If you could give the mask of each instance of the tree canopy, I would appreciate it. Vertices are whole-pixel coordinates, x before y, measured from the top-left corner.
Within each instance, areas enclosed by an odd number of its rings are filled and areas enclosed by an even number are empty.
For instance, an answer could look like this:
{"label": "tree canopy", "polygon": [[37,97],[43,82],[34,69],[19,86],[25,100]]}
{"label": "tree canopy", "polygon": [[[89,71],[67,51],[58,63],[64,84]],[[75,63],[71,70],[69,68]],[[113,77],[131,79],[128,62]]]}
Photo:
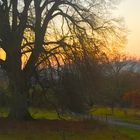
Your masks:
{"label": "tree canopy", "polygon": [[[107,0],[40,0],[0,0],[0,20],[3,22],[0,22],[0,47],[5,51],[6,55],[6,59],[4,60],[1,59],[0,62],[1,67],[5,70],[8,76],[10,85],[11,93],[11,110],[9,116],[10,118],[23,119],[27,118],[29,115],[27,108],[28,107],[27,100],[28,93],[31,83],[31,78],[36,75],[36,69],[44,66],[48,68],[60,67],[62,65],[69,64],[76,60],[84,59],[86,63],[88,58],[91,56],[95,56],[108,45],[110,41],[113,37],[117,37],[118,41],[122,39],[119,32],[123,30],[123,28],[120,24],[119,19],[116,19],[110,16],[110,8],[114,7],[117,1]],[[104,55],[104,52],[101,53]]]}

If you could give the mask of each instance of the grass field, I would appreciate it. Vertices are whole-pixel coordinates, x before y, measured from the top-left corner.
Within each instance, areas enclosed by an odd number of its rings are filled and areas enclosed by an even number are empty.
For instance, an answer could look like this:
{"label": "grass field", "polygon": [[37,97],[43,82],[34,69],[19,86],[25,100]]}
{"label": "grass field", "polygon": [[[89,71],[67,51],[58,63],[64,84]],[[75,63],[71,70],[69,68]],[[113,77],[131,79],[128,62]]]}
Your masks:
{"label": "grass field", "polygon": [[[29,112],[30,112],[32,117],[35,119],[48,119],[53,120],[54,119],[58,119],[58,113],[57,115],[56,111],[49,111],[45,109],[35,108],[29,108]],[[0,117],[7,117],[8,115],[9,110],[6,108],[0,108]],[[71,116],[66,114],[62,114],[64,115],[61,115],[61,117],[66,119],[67,120],[71,119]]]}
{"label": "grass field", "polygon": [[[63,116],[68,120],[66,121],[62,120],[58,120],[57,121],[58,117],[56,113],[52,111],[48,111],[44,109],[35,109],[31,108],[29,109],[33,117],[38,120],[36,120],[27,122],[19,122],[15,121],[11,122],[5,119],[0,119],[0,140],[140,140],[140,136],[139,131],[131,129],[124,128],[118,127],[113,127],[94,121],[77,121],[69,116],[67,115]],[[93,115],[105,115],[106,113],[110,113],[110,109],[108,108],[98,108],[91,112],[96,114]],[[123,110],[119,109],[115,109],[114,117],[123,118],[124,115]],[[0,111],[0,116],[2,117],[6,117],[8,113],[8,109],[1,108]]]}
{"label": "grass field", "polygon": [[138,130],[134,130],[129,128],[125,128],[118,127],[114,128],[117,129],[115,130],[121,134],[127,135],[129,137],[135,140],[140,140],[140,131]]}

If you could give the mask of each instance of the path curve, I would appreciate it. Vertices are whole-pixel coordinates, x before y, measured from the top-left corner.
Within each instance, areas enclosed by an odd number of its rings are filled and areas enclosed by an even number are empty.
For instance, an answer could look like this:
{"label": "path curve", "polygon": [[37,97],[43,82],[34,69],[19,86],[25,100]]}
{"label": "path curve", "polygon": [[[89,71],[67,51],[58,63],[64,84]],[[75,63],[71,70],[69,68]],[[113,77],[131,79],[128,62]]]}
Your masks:
{"label": "path curve", "polygon": [[122,126],[123,127],[135,129],[140,130],[140,125],[138,124],[137,124],[126,122],[122,120],[116,119],[109,117],[103,117],[97,116],[99,117],[95,116],[93,116],[91,117],[95,120],[101,121],[107,123],[111,125]]}

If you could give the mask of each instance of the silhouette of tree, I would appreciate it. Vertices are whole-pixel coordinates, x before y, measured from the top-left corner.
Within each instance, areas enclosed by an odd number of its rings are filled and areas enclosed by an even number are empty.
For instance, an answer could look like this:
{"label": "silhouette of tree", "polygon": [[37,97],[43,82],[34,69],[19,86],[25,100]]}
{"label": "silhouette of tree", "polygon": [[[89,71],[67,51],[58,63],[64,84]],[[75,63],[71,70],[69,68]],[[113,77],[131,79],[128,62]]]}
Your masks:
{"label": "silhouette of tree", "polygon": [[9,118],[14,119],[27,119],[31,118],[30,114],[28,111],[28,105],[27,98],[31,84],[32,77],[35,77],[36,69],[43,66],[43,63],[47,64],[48,67],[58,67],[63,64],[72,62],[75,56],[75,52],[80,56],[85,56],[88,52],[85,46],[86,43],[90,43],[91,39],[93,41],[92,46],[97,52],[100,47],[105,47],[108,42],[108,39],[112,36],[109,34],[116,35],[120,29],[120,25],[118,24],[118,20],[109,18],[109,13],[108,11],[109,7],[114,6],[114,1],[110,0],[85,0],[87,1],[79,0],[0,0],[0,47],[5,51],[6,55],[6,60],[0,60],[0,65],[6,72],[8,76],[11,93],[11,102],[10,109]]}

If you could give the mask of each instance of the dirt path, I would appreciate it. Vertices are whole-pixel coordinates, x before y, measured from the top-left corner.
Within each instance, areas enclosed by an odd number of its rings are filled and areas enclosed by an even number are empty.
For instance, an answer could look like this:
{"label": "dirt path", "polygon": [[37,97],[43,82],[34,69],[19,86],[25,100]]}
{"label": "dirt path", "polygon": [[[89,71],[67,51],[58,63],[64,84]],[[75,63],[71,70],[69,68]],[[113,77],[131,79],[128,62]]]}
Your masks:
{"label": "dirt path", "polygon": [[120,126],[124,127],[129,128],[140,130],[140,125],[138,124],[131,123],[125,122],[121,120],[108,117],[99,117],[93,116],[93,119],[101,121],[112,125]]}

